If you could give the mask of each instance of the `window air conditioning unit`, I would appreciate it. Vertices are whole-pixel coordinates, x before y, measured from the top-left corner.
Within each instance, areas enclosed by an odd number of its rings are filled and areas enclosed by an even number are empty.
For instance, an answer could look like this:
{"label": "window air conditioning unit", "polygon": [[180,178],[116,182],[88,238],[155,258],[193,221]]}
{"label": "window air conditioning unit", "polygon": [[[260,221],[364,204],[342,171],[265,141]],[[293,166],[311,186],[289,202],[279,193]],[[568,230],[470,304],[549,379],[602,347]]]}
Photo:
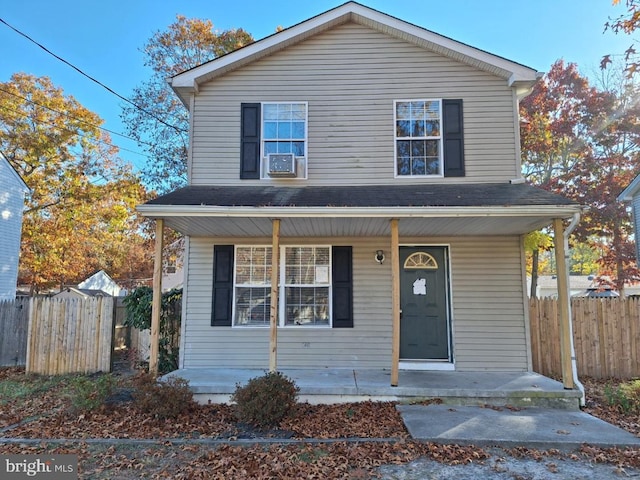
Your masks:
{"label": "window air conditioning unit", "polygon": [[272,177],[296,177],[296,160],[293,153],[279,154],[272,154],[268,154],[268,175]]}

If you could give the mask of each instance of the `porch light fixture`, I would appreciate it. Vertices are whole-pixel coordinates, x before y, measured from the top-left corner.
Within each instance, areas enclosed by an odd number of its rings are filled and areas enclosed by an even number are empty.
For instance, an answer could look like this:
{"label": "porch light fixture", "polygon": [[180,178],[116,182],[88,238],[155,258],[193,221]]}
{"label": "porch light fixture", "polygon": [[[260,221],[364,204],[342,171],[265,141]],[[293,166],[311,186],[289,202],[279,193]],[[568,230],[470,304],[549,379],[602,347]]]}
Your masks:
{"label": "porch light fixture", "polygon": [[384,263],[385,257],[383,250],[377,250],[375,253],[375,260],[380,264]]}

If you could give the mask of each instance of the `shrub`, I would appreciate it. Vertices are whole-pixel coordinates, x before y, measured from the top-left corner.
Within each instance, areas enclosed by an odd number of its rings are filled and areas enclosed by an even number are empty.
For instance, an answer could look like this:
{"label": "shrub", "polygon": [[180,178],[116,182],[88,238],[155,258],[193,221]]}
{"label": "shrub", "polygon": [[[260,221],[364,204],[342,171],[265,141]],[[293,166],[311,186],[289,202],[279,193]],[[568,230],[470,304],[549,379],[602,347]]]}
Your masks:
{"label": "shrub", "polygon": [[67,392],[67,396],[70,400],[70,405],[72,413],[82,413],[95,410],[103,406],[107,398],[112,395],[116,387],[116,382],[114,377],[110,374],[100,374],[93,376],[76,376],[71,378]]}
{"label": "shrub", "polygon": [[609,404],[615,406],[624,413],[640,413],[640,380],[635,380],[623,383],[614,388],[611,385],[607,385],[604,390],[605,396]]}
{"label": "shrub", "polygon": [[135,389],[133,395],[134,401],[136,406],[139,410],[153,414],[157,418],[165,419],[168,418],[176,418],[181,414],[190,410],[195,406],[192,393],[189,387],[187,380],[179,377],[173,376],[164,381],[157,381],[152,375],[146,374],[142,374],[135,380]]}
{"label": "shrub", "polygon": [[263,376],[250,379],[245,386],[237,385],[231,400],[236,403],[235,412],[239,420],[259,428],[272,427],[276,426],[289,412],[296,405],[299,389],[293,381],[279,372],[268,372]]}

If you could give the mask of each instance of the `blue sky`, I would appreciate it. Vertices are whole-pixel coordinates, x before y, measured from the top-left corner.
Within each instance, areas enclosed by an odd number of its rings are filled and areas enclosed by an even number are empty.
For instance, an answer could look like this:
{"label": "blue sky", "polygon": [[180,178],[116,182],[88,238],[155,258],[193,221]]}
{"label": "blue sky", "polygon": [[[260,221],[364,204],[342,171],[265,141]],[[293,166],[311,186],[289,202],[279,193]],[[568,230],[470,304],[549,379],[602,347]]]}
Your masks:
{"label": "blue sky", "polygon": [[[211,19],[216,29],[243,28],[259,39],[273,33],[277,26],[288,27],[341,4],[345,0],[224,0],[25,0],[21,1],[1,0],[0,18],[127,98],[134,87],[151,75],[142,64],[141,46],[157,31],[165,29],[180,14],[190,17]],[[606,54],[621,54],[631,44],[632,38],[603,31],[606,20],[624,13],[624,5],[612,6],[610,0],[360,0],[360,3],[441,34],[544,72],[559,58],[577,63],[583,75],[595,76],[601,57]],[[55,84],[105,120],[105,128],[124,133],[119,117],[122,101],[0,23],[0,82],[7,81],[14,72],[23,72],[50,77]],[[137,166],[142,166],[146,158],[122,149],[121,156]],[[119,137],[113,137],[114,143],[129,150],[144,152],[135,143]]]}

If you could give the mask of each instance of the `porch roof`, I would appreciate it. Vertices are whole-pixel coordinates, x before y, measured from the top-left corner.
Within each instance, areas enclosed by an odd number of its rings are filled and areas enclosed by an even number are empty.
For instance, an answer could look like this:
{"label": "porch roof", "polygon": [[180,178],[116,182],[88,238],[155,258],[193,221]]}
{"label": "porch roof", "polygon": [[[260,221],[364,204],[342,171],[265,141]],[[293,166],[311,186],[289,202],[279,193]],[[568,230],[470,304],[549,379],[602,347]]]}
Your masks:
{"label": "porch roof", "polygon": [[270,185],[226,186],[189,186],[159,197],[138,207],[139,212],[150,218],[163,218],[168,226],[189,235],[202,236],[271,236],[271,218],[282,219],[281,234],[287,236],[362,236],[389,235],[389,218],[412,219],[400,222],[400,235],[474,235],[526,233],[549,224],[553,218],[567,218],[580,211],[580,205],[559,195],[525,184],[502,183],[498,184],[438,184],[282,187]]}

